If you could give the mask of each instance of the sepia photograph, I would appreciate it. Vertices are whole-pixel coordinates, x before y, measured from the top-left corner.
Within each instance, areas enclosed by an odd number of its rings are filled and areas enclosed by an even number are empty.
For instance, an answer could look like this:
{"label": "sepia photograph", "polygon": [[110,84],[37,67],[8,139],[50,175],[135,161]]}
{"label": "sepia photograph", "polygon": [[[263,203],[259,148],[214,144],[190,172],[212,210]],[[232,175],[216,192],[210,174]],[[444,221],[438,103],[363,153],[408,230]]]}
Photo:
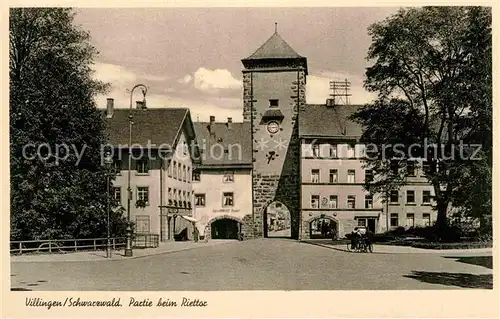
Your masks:
{"label": "sepia photograph", "polygon": [[[493,290],[493,121],[492,8],[487,6],[396,6],[388,7],[322,7],[129,8],[9,7],[9,77],[10,199],[10,291],[61,291],[156,292],[181,291],[322,291]],[[154,305],[204,307],[204,301],[187,296],[176,300],[150,298]],[[25,306],[58,306],[39,296],[30,294]],[[139,306],[142,298],[109,299],[109,305]],[[86,306],[84,298],[62,299],[63,305]]]}

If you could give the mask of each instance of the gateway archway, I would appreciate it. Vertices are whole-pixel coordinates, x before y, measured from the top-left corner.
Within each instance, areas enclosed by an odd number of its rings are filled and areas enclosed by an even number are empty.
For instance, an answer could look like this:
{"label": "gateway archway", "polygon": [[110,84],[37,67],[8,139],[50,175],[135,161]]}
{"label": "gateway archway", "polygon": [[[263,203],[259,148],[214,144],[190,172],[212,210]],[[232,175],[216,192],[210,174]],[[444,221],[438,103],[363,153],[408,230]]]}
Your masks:
{"label": "gateway archway", "polygon": [[281,202],[276,201],[269,204],[264,211],[263,221],[264,227],[264,232],[263,230],[264,237],[269,238],[277,237],[286,238],[291,238],[291,214],[288,208]]}
{"label": "gateway archway", "polygon": [[218,216],[210,220],[207,224],[205,228],[205,240],[212,239],[237,239],[242,230],[243,224],[242,220],[236,217],[231,216],[227,215],[221,215],[223,216]]}
{"label": "gateway archway", "polygon": [[325,216],[321,217],[316,217],[309,221],[309,229],[310,239],[327,239],[338,238],[338,222],[334,219],[330,217]]}

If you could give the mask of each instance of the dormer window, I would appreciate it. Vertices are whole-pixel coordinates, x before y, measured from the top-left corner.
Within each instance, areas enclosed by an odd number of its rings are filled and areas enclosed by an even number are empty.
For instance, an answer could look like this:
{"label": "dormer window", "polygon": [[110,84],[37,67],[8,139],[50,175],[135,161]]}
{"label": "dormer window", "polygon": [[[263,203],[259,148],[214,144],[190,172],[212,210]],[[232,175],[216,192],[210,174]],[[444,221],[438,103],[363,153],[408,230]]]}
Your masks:
{"label": "dormer window", "polygon": [[278,108],[279,106],[279,100],[277,99],[270,99],[269,102],[269,107],[272,108]]}

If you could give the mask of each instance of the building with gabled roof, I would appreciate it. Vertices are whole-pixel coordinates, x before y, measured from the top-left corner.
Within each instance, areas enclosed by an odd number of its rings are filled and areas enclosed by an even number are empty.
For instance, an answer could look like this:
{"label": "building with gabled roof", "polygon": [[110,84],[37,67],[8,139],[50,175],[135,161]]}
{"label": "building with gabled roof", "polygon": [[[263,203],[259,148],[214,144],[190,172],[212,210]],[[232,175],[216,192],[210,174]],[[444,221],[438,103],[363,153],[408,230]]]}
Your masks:
{"label": "building with gabled roof", "polygon": [[250,136],[250,124],[246,122],[242,123],[234,123],[230,117],[226,122],[216,122],[214,116],[210,116],[210,122],[195,122],[194,125],[198,144],[202,150],[200,164],[196,168],[193,175],[193,181],[196,215],[198,220],[197,225],[200,235],[207,240],[211,238],[218,239],[236,239],[238,234],[249,230],[242,229],[241,225],[248,224],[244,220],[245,216],[251,216],[252,208],[252,181],[251,177],[252,163],[252,142]]}
{"label": "building with gabled roof", "polygon": [[[126,211],[128,198],[130,196],[130,215],[134,228],[135,233],[141,235],[152,234],[159,235],[161,241],[177,239],[192,239],[193,223],[194,219],[193,190],[191,179],[193,167],[199,162],[199,149],[196,143],[195,133],[189,109],[185,108],[145,108],[143,104],[138,104],[136,109],[115,109],[113,99],[108,99],[107,109],[105,115],[109,142],[113,147],[114,168],[117,174],[113,184],[113,197]],[[130,193],[128,192],[129,130],[129,115],[132,115],[132,122],[131,143],[132,150],[130,178]]]}

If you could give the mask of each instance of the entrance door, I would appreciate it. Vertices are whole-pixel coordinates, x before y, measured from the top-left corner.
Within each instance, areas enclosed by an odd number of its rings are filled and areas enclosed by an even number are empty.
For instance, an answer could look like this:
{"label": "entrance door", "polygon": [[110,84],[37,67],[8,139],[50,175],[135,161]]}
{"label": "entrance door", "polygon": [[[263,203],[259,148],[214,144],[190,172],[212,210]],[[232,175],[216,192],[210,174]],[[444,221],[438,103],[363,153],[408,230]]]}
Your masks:
{"label": "entrance door", "polygon": [[337,224],[335,221],[328,218],[316,218],[309,223],[309,233],[311,239],[330,239],[337,234]]}
{"label": "entrance door", "polygon": [[239,226],[239,222],[235,220],[231,219],[223,218],[225,219],[221,219],[214,221],[211,225],[211,239],[237,239],[238,237]]}
{"label": "entrance door", "polygon": [[372,218],[369,218],[367,221],[367,226],[368,230],[369,230],[373,233],[375,233],[376,227],[376,219]]}

